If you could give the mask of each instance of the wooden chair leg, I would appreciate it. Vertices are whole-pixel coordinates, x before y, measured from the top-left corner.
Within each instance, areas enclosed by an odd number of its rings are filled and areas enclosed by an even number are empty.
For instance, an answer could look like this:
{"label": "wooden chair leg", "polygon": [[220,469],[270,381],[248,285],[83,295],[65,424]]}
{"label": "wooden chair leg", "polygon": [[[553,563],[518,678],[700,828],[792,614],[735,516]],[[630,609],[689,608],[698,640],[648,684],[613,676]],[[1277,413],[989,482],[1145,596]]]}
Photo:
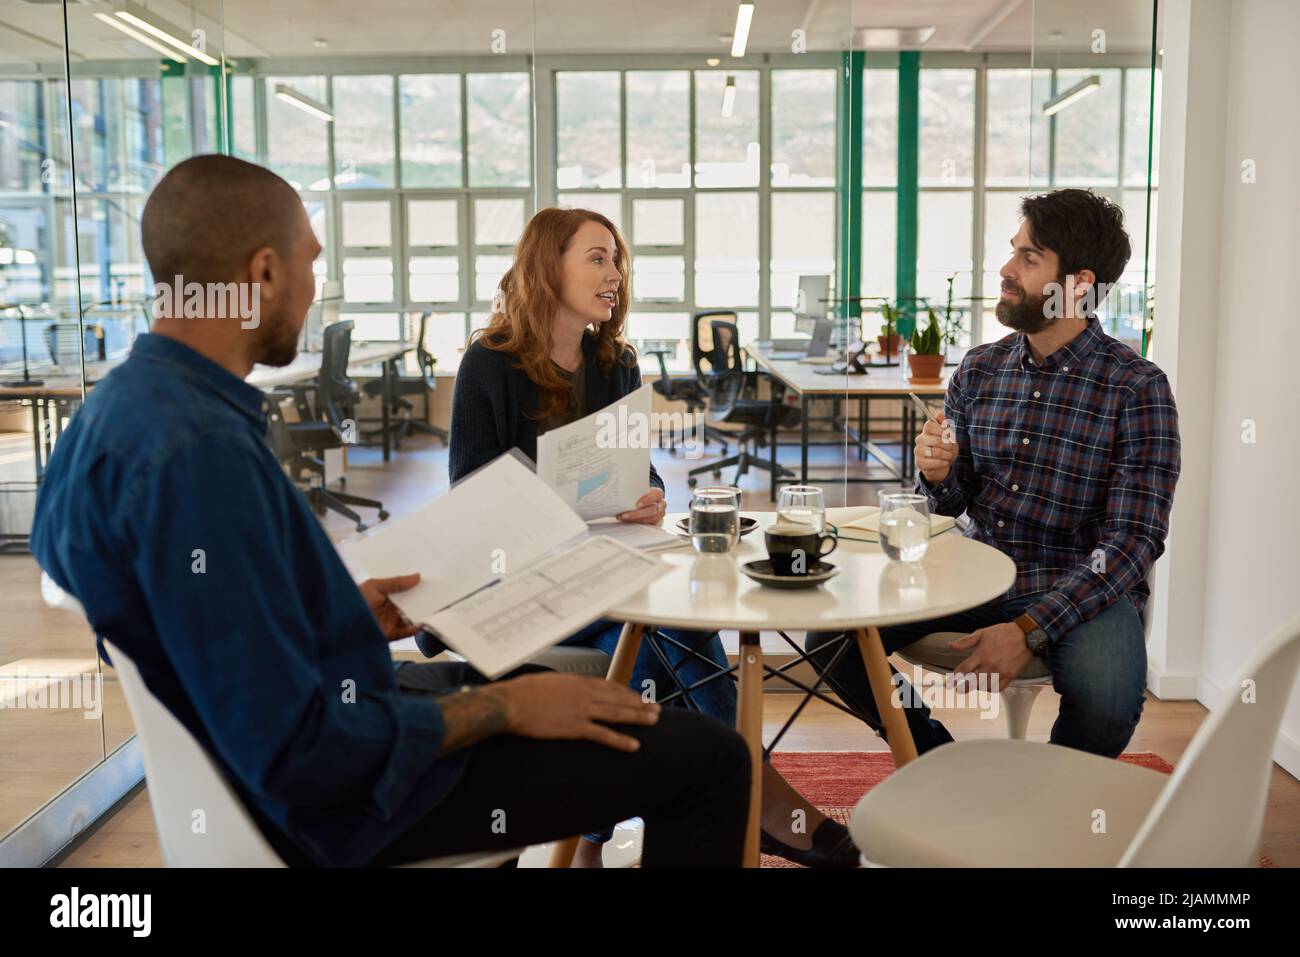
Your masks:
{"label": "wooden chair leg", "polygon": [[742,865],[748,868],[757,868],[760,864],[760,840],[762,761],[762,705],[763,683],[762,653],[758,633],[741,633],[737,721],[738,730],[748,745],[751,761],[751,793]]}
{"label": "wooden chair leg", "polygon": [[[607,680],[625,686],[630,683],[645,626],[638,624],[625,623],[607,673]],[[576,836],[557,841],[553,846],[548,867],[557,868],[567,868],[571,866],[580,838]]]}
{"label": "wooden chair leg", "polygon": [[900,768],[917,757],[916,747],[902,709],[893,706],[891,674],[878,629],[871,626],[865,629],[857,629],[857,640],[878,712],[882,719],[896,766]]}

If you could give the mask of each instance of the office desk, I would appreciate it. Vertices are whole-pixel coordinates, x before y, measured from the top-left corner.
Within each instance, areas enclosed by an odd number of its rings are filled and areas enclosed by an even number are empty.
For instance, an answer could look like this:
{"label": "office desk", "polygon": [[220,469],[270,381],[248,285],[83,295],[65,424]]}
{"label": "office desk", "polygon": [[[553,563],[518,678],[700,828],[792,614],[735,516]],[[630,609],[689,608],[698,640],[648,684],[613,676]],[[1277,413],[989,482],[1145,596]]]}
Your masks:
{"label": "office desk", "polygon": [[[292,385],[317,378],[324,354],[317,352],[300,352],[290,364],[282,367],[256,366],[246,379],[248,383],[265,391]],[[387,382],[391,376],[397,375],[396,362],[415,347],[410,344],[394,343],[357,344],[350,350],[348,370],[350,375],[363,375],[366,367],[380,366],[380,376]],[[388,462],[391,456],[390,411],[387,402],[381,400],[382,443],[383,461]]]}
{"label": "office desk", "polygon": [[[32,411],[35,475],[38,483],[42,480],[55,440],[61,431],[64,408],[70,409],[82,400],[80,369],[46,364],[31,368],[31,377],[42,380],[40,385],[22,384],[0,386],[0,401],[17,401],[30,404]],[[290,364],[280,368],[256,365],[245,380],[259,389],[269,390],[313,379],[318,374],[322,359],[321,353],[299,353]],[[358,344],[350,351],[349,374],[364,374],[366,368],[379,365],[383,377],[396,374],[394,363],[412,349],[414,345],[397,343]],[[87,390],[123,361],[124,357],[86,364]],[[382,418],[384,429],[383,453],[385,462],[390,458],[389,411],[386,403],[382,403]]]}
{"label": "office desk", "polygon": [[[604,617],[625,623],[607,678],[625,686],[629,683],[644,629],[651,625],[709,632],[731,628],[740,631],[738,729],[748,744],[752,761],[751,799],[744,864],[758,867],[762,756],[762,699],[765,675],[780,673],[762,662],[759,629],[840,631],[853,632],[896,763],[900,767],[916,757],[915,746],[903,712],[890,704],[893,685],[877,627],[922,621],[966,610],[998,597],[1014,584],[1016,567],[1008,555],[951,530],[933,538],[921,563],[891,563],[875,543],[843,540],[828,558],[841,572],[824,585],[804,590],[786,591],[762,587],[739,572],[739,564],[766,557],[763,530],[775,520],[775,512],[744,513],[756,519],[761,527],[743,538],[730,555],[702,556],[680,547],[657,553],[671,570],[607,612]],[[827,509],[827,521],[841,526],[869,512],[862,507]],[[664,527],[673,528],[681,514],[665,516]]]}
{"label": "office desk", "polygon": [[[871,366],[868,374],[823,374],[813,370],[829,368],[788,359],[775,359],[752,343],[743,349],[761,371],[771,376],[800,397],[801,419],[801,451],[800,484],[808,483],[809,401],[818,398],[859,399],[865,411],[872,399],[902,399],[902,456],[896,461],[861,433],[854,440],[891,472],[889,479],[846,477],[836,480],[857,483],[885,481],[910,482],[914,477],[912,448],[919,426],[919,414],[907,399],[908,393],[914,393],[926,400],[941,399],[945,395],[948,379],[955,367],[944,368],[940,383],[924,385],[909,383],[906,367],[896,366]],[[773,469],[770,496],[775,500],[778,481]],[[773,428],[771,438],[774,461],[777,447],[777,430]]]}

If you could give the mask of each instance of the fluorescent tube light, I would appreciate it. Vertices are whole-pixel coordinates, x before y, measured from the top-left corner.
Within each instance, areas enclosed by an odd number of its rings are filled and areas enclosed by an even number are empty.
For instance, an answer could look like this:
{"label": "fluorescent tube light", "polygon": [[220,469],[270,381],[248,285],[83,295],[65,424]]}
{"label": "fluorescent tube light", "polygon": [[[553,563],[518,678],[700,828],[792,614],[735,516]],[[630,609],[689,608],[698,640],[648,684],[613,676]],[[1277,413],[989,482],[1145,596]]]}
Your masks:
{"label": "fluorescent tube light", "polygon": [[189,42],[188,35],[179,27],[161,18],[137,4],[127,0],[115,6],[115,16],[183,53],[211,66],[218,66],[220,61],[207,52],[199,49]]}
{"label": "fluorescent tube light", "polygon": [[926,44],[938,29],[934,26],[922,26],[918,27],[866,27],[858,30],[858,47],[868,50],[903,50],[918,49]]}
{"label": "fluorescent tube light", "polygon": [[1056,114],[1075,102],[1097,91],[1100,86],[1100,76],[1095,73],[1043,103],[1042,112],[1046,117]]}
{"label": "fluorescent tube light", "polygon": [[275,87],[275,95],[283,101],[327,122],[333,122],[334,114],[328,106],[310,97],[283,83],[277,83]]}
{"label": "fluorescent tube light", "polygon": [[102,12],[95,12],[94,17],[102,22],[107,24],[138,42],[175,62],[183,64],[189,62],[186,58],[121,20]]}
{"label": "fluorescent tube light", "polygon": [[729,118],[733,115],[736,96],[736,88],[735,77],[728,75],[723,93],[721,108],[721,115],[725,118]]}
{"label": "fluorescent tube light", "polygon": [[744,58],[754,11],[754,4],[750,2],[742,2],[738,5],[736,24],[733,34],[731,53],[732,58]]}

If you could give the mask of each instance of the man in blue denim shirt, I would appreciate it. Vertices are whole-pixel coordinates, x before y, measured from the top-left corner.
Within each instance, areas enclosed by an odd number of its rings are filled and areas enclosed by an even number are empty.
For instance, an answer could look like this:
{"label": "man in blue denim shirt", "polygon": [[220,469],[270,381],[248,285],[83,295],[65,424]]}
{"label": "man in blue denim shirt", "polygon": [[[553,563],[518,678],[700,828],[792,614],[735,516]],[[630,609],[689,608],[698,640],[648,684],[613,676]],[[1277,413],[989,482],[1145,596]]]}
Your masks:
{"label": "man in blue denim shirt", "polygon": [[405,693],[398,688],[386,642],[413,632],[385,595],[415,585],[416,576],[354,584],[304,498],[286,477],[267,444],[263,396],[243,380],[256,363],[288,364],[314,293],[313,261],[320,251],[301,202],[287,182],[259,167],[225,156],[200,156],[179,164],[159,182],[141,220],[145,255],[158,283],[238,284],[253,312],[215,308],[211,295],[198,316],[171,302],[124,363],[96,387],[57,445],[38,502],[31,547],[42,567],[83,605],[96,634],[131,655],[150,689],[219,763],[273,845],[289,863],[359,865],[525,845],[590,830],[639,814],[647,823],[644,864],[739,864],[747,810],[749,761],[741,738],[718,721],[686,712],[660,712],[628,689],[580,676],[532,673],[489,684],[464,670],[442,676],[443,694]]}

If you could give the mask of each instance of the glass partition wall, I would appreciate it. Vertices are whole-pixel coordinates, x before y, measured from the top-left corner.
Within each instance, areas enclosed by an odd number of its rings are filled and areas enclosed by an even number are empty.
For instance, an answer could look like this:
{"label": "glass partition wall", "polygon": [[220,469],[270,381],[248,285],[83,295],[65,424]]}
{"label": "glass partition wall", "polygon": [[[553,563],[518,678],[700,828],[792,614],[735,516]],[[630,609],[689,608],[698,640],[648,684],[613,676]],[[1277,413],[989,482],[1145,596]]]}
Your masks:
{"label": "glass partition wall", "polygon": [[[1002,336],[993,308],[1021,195],[1061,186],[1091,187],[1123,205],[1135,251],[1121,282],[1100,310],[1109,332],[1143,350],[1150,332],[1159,69],[1155,2],[1027,0],[997,22],[976,20],[959,0],[931,5],[904,24],[863,3],[605,3],[598,12],[561,0],[432,5],[427,17],[381,0],[364,20],[306,2],[279,3],[274,19],[251,0],[39,4],[0,0],[0,652],[0,840],[0,864],[41,862],[140,778],[131,725],[111,670],[100,666],[83,618],[42,601],[39,569],[24,547],[42,466],[80,400],[148,328],[151,283],[138,228],[147,193],[168,168],[194,153],[227,152],[271,167],[299,190],[321,243],[316,311],[354,321],[354,341],[413,343],[421,327],[438,372],[430,419],[445,426],[456,368],[470,332],[484,324],[521,230],[535,210],[552,205],[595,208],[616,222],[633,256],[627,335],[639,350],[643,380],[694,376],[693,345],[713,342],[702,311],[732,312],[754,396],[774,404],[781,426],[745,443],[755,460],[779,460],[777,480],[755,463],[740,477],[717,440],[651,453],[667,483],[670,511],[687,509],[692,469],[699,484],[738,484],[744,509],[772,509],[774,487],[806,480],[827,490],[827,505],[875,505],[878,490],[911,486],[908,354],[897,345],[936,314],[949,372],[970,347]],[[397,515],[447,488],[446,451],[437,440],[406,446],[388,467],[375,447],[348,448],[348,483]],[[820,319],[832,324],[831,354],[867,343],[868,376],[772,357],[806,351]],[[709,412],[709,424],[737,433],[747,426]],[[324,526],[337,539],[352,527],[331,514]],[[693,411],[657,396],[658,412]]]}

